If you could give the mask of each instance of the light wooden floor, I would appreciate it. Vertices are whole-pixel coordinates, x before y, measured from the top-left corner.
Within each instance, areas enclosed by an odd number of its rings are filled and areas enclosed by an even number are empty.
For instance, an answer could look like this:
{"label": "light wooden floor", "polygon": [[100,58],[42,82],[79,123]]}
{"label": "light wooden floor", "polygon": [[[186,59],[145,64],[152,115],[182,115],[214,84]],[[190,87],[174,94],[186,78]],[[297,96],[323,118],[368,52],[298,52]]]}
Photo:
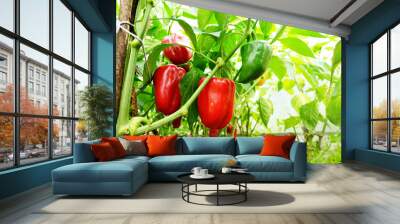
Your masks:
{"label": "light wooden floor", "polygon": [[55,199],[51,194],[50,187],[47,185],[0,202],[0,223],[9,223],[46,224],[55,223],[114,224],[198,224],[218,224],[222,223],[235,224],[255,224],[266,223],[270,224],[281,223],[302,223],[306,224],[321,223],[359,223],[400,224],[400,174],[390,172],[356,163],[349,163],[338,165],[314,165],[310,167],[308,182],[320,184],[350,203],[361,200],[368,205],[360,213],[354,214],[150,214],[37,214],[32,212],[38,208]]}

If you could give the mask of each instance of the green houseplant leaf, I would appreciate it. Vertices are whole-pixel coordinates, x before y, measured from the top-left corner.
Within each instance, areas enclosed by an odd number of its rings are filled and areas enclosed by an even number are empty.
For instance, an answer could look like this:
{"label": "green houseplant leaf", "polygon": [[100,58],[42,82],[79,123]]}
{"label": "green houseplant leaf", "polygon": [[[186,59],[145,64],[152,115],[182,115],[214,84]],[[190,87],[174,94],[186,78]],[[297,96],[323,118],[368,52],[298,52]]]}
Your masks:
{"label": "green houseplant leaf", "polygon": [[319,121],[322,120],[322,115],[320,114],[317,101],[311,101],[310,103],[304,104],[304,105],[300,107],[300,117],[304,124],[307,129],[312,130],[316,127]]}
{"label": "green houseplant leaf", "polygon": [[284,120],[283,121],[285,129],[286,130],[287,130],[294,127],[300,123],[301,121],[300,117],[296,116],[291,116],[293,117],[290,117]]}
{"label": "green houseplant leaf", "polygon": [[341,63],[341,41],[338,41],[335,46],[332,58],[331,67],[331,73],[333,73],[338,65]]}
{"label": "green houseplant leaf", "polygon": [[340,95],[339,95],[330,99],[328,104],[326,108],[326,112],[327,118],[331,123],[337,126],[339,126],[341,123],[341,99]]}
{"label": "green houseplant leaf", "polygon": [[285,62],[281,60],[278,56],[272,56],[269,63],[269,67],[279,80],[280,80],[286,75],[287,71],[285,64]]}
{"label": "green houseplant leaf", "polygon": [[[193,67],[183,78],[180,82],[180,91],[182,99],[181,104],[183,104],[187,102],[187,101],[191,96],[197,88],[202,72],[201,70],[195,67]],[[197,120],[198,115],[197,108],[197,103],[194,103],[189,107],[187,119],[188,123],[190,129],[192,129],[193,125]]]}
{"label": "green houseplant leaf", "polygon": [[259,98],[257,102],[258,109],[260,117],[265,127],[266,127],[267,129],[270,118],[272,115],[274,110],[272,102],[268,99],[264,98]]}
{"label": "green houseplant leaf", "polygon": [[195,49],[197,49],[197,41],[196,36],[192,28],[188,23],[181,19],[177,19],[176,21],[177,21],[191,41],[194,48]]}
{"label": "green houseplant leaf", "polygon": [[298,38],[290,37],[286,37],[288,38],[280,39],[280,42],[286,47],[292,50],[301,55],[309,57],[315,57],[313,52],[306,43]]}

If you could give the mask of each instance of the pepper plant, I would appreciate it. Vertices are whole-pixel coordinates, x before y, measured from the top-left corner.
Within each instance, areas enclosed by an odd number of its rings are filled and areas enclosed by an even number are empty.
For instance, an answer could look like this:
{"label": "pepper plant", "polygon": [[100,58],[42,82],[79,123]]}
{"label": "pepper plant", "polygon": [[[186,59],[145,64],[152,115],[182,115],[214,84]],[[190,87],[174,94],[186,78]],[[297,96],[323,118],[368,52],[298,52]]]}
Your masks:
{"label": "pepper plant", "polygon": [[[127,45],[127,56],[117,126],[117,135],[129,134],[134,135],[151,132],[163,135],[173,134],[197,136],[257,136],[267,133],[282,133],[293,132],[308,144],[310,162],[340,162],[341,83],[340,64],[341,59],[340,38],[329,35],[213,11],[190,7],[161,0],[140,0],[137,7],[134,26],[135,37]],[[130,103],[133,88],[137,89],[138,116],[130,117]]]}

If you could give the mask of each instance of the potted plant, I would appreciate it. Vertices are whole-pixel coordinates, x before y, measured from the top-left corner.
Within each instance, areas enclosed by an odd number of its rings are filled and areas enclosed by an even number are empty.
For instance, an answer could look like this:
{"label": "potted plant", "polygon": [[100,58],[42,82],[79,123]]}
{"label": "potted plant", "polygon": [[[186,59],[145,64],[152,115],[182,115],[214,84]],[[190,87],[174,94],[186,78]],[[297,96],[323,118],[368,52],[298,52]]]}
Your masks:
{"label": "potted plant", "polygon": [[81,117],[85,124],[87,128],[88,136],[89,139],[95,139],[106,136],[109,136],[110,134],[108,130],[112,127],[112,117],[113,113],[112,108],[112,97],[113,95],[109,88],[104,85],[100,84],[96,84],[85,88],[80,94],[80,105],[79,105],[82,109],[82,115]]}

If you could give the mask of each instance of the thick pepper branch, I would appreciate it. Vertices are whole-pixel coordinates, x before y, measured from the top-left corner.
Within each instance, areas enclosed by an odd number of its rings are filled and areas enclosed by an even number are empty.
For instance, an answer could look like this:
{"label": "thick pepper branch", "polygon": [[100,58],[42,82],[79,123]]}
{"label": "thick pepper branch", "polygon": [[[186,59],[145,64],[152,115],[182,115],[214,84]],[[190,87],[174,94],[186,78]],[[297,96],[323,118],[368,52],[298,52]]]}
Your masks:
{"label": "thick pepper branch", "polygon": [[218,58],[216,65],[213,70],[209,73],[201,84],[196,90],[193,94],[183,106],[178,110],[172,114],[165,117],[151,124],[140,127],[134,130],[130,129],[130,134],[141,134],[155,129],[171,122],[179,117],[187,115],[190,105],[196,100],[200,93],[202,91],[209,81],[225,64],[235,53],[247,38],[250,33],[250,25],[251,21],[249,18],[247,25],[245,34],[235,47],[233,51],[228,55],[224,58]]}

